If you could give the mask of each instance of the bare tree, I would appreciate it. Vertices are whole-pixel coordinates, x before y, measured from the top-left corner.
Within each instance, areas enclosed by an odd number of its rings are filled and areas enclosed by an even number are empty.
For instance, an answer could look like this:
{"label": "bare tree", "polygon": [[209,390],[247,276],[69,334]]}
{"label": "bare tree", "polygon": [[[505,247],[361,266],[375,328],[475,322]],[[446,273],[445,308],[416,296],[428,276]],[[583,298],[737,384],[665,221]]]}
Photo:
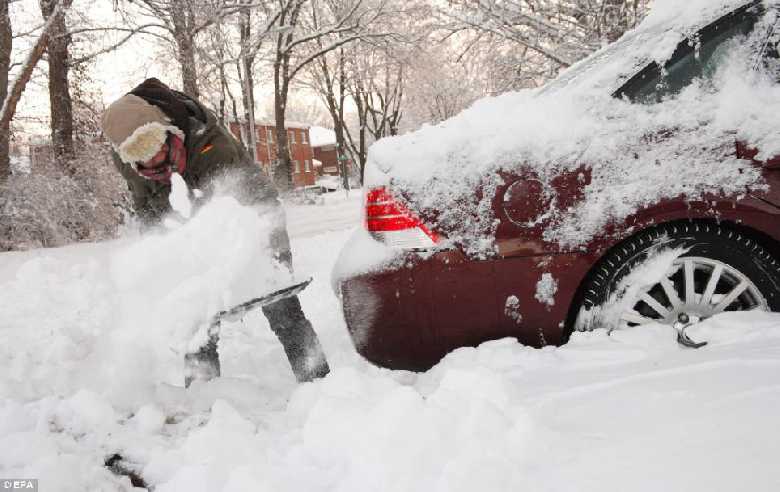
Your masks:
{"label": "bare tree", "polygon": [[353,46],[347,62],[349,66],[348,92],[357,109],[356,113],[357,125],[343,124],[347,142],[347,148],[358,167],[360,182],[363,183],[368,144],[387,136],[397,135],[403,114],[402,105],[406,80],[405,73],[409,65],[409,60],[403,50],[398,50],[390,43],[377,46],[366,43],[359,43]]}
{"label": "bare tree", "polygon": [[277,31],[275,38],[275,49],[273,54],[274,112],[279,162],[274,174],[275,179],[280,188],[289,189],[292,185],[292,172],[287,135],[285,128],[286,109],[291,85],[301,71],[322,56],[358,39],[385,35],[383,33],[369,32],[369,28],[385,15],[386,0],[333,0],[329,2],[322,2],[315,0],[280,0],[279,16],[275,20]]}
{"label": "bare tree", "polygon": [[[431,9],[425,2],[406,0],[386,4],[387,12],[383,19],[386,31],[381,37],[364,37],[349,45],[320,57],[308,70],[309,85],[317,92],[327,108],[332,120],[337,142],[339,155],[343,161],[348,153],[353,163],[358,165],[359,173],[362,180],[368,145],[375,140],[399,132],[404,110],[403,102],[409,70],[415,57],[419,55],[427,35],[430,31]],[[321,44],[328,42],[328,38],[322,38],[317,41]],[[344,110],[348,106],[356,108],[354,112]]]}
{"label": "bare tree", "polygon": [[[152,35],[164,40],[174,48],[181,72],[183,92],[196,98],[200,97],[198,77],[198,65],[196,59],[197,37],[207,28],[242,9],[242,4],[227,0],[137,0],[133,2],[127,1],[137,7],[139,12],[133,12],[129,6],[124,14],[128,23],[132,26],[132,30]],[[138,15],[154,21],[137,23]]]}
{"label": "bare tree", "polygon": [[[347,78],[345,64],[345,51],[342,47],[323,55],[313,63],[309,72],[311,81],[310,85],[320,97],[325,105],[330,116],[336,139],[337,154],[341,176],[345,186],[347,183],[345,168],[343,164],[347,150],[347,144],[345,114],[345,104],[347,100]],[[322,44],[322,39],[317,41]]]}
{"label": "bare tree", "polygon": [[396,59],[385,53],[385,60],[381,63],[375,76],[367,78],[368,88],[358,97],[363,97],[368,111],[368,129],[375,141],[386,136],[393,136],[398,134],[398,129],[403,115],[402,106],[406,79],[405,75],[407,64],[406,60]]}
{"label": "bare tree", "polygon": [[405,129],[414,129],[424,123],[438,123],[456,115],[478,98],[486,94],[488,88],[483,76],[483,66],[478,63],[472,63],[474,59],[455,61],[446,45],[434,44],[425,51],[420,50],[409,68],[405,107]]}
{"label": "bare tree", "polygon": [[[556,75],[560,69],[565,68],[609,42],[613,41],[638,23],[647,11],[650,0],[450,0],[447,7],[438,9],[441,26],[448,37],[454,36],[459,38],[458,44],[469,50],[488,44],[491,53],[505,59],[511,65],[526,73],[518,78],[538,84]],[[533,77],[527,77],[528,73],[533,73]]]}
{"label": "bare tree", "polygon": [[39,36],[33,45],[25,60],[21,65],[20,71],[11,85],[5,98],[0,113],[0,128],[7,128],[16,111],[17,105],[32,75],[34,69],[43,54],[50,39],[50,34],[54,24],[54,21],[60,13],[66,11],[68,7],[63,3],[58,3],[53,7],[51,15],[44,25]]}
{"label": "bare tree", "polygon": [[[222,114],[226,112],[226,97],[231,99],[233,118],[240,126],[239,138],[258,163],[259,159],[257,152],[257,131],[255,127],[255,90],[256,82],[255,78],[258,61],[262,61],[263,49],[267,41],[273,38],[272,33],[280,29],[287,30],[286,26],[275,26],[275,22],[280,13],[276,8],[275,2],[268,0],[238,0],[238,9],[234,16],[229,17],[230,22],[218,22],[209,29],[213,34],[211,49],[201,50],[201,57],[211,62],[216,68],[202,71],[203,79],[207,79],[212,72],[218,72],[220,100],[219,107]],[[241,119],[230,87],[236,79],[240,91],[243,110]],[[235,78],[230,77],[229,72],[235,74]]]}
{"label": "bare tree", "polygon": [[[9,14],[9,0],[0,0],[0,100],[5,101],[8,91],[9,73],[13,43],[11,22]],[[6,121],[0,128],[0,182],[10,175],[10,158],[9,154],[10,136],[10,121]]]}
{"label": "bare tree", "polygon": [[[231,117],[238,121],[238,107],[232,90],[235,80],[231,70],[238,57],[233,50],[234,44],[232,28],[236,27],[230,22],[224,22],[231,18],[222,18],[205,32],[204,40],[198,46],[197,54],[204,69],[199,75],[199,85],[202,93],[201,101],[212,106],[215,110],[219,122],[224,125]],[[244,141],[240,134],[238,136],[243,145]]]}
{"label": "bare tree", "polygon": [[68,75],[70,67],[70,53],[71,35],[66,24],[65,14],[63,10],[55,11],[55,6],[60,1],[66,9],[71,6],[72,0],[40,0],[40,6],[43,17],[51,22],[50,37],[47,47],[49,99],[51,120],[50,119],[51,137],[54,153],[58,159],[69,160],[74,157],[73,140],[73,112]]}

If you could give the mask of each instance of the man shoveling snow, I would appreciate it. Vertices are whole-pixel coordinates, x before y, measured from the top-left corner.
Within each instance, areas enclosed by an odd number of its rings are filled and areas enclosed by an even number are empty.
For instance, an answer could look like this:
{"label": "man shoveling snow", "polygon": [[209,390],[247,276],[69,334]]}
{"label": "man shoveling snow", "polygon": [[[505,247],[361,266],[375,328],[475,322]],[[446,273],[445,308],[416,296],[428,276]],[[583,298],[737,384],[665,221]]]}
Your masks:
{"label": "man shoveling snow", "polygon": [[[102,129],[114,148],[114,161],[130,187],[137,216],[146,224],[157,224],[171,209],[171,203],[182,215],[189,215],[189,206],[177,206],[182,200],[180,190],[186,190],[181,181],[189,188],[201,190],[206,198],[213,194],[218,183],[231,182],[235,198],[243,205],[261,207],[275,216],[269,238],[274,260],[292,270],[292,258],[283,213],[275,187],[238,142],[218,122],[215,115],[191,97],[171,89],[157,79],[150,78],[109,106],[103,116]],[[317,336],[302,310],[297,296],[293,294],[266,305],[260,304],[271,328],[282,344],[296,378],[300,382],[326,376],[329,368]],[[212,377],[219,374],[219,362],[217,354],[218,331],[212,328],[209,332],[209,341],[197,351],[187,355],[189,373],[187,380]]]}

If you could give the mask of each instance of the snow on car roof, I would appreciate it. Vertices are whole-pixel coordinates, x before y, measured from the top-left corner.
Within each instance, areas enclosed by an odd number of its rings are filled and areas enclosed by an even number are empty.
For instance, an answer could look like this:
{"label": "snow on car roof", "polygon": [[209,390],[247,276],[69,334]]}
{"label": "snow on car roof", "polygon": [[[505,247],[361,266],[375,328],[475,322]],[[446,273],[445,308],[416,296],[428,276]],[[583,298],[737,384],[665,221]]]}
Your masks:
{"label": "snow on car roof", "polygon": [[575,80],[577,86],[590,86],[594,88],[612,92],[642,67],[653,61],[663,64],[671,56],[679,42],[728,12],[748,4],[757,3],[757,0],[691,0],[684,2],[677,0],[656,0],[651,11],[638,27],[627,32],[620,39],[606,46],[570,67],[543,88],[542,92],[563,88]]}
{"label": "snow on car roof", "polygon": [[[607,225],[665,197],[684,196],[694,199],[710,193],[743,194],[747,187],[762,187],[760,171],[733,156],[734,133],[768,152],[780,144],[773,115],[780,113],[780,91],[764,77],[749,76],[755,41],[736,36],[729,49],[716,52],[717,73],[705,82],[695,81],[675,96],[654,104],[636,104],[613,97],[609,81],[624,81],[650,60],[663,61],[671,56],[680,40],[732,10],[753,3],[743,0],[694,0],[687,2],[660,0],[643,24],[616,43],[568,70],[556,84],[567,90],[525,90],[481,99],[460,114],[435,126],[429,125],[409,134],[380,140],[370,148],[366,172],[366,185],[387,185],[402,191],[410,206],[472,254],[484,254],[491,249],[496,220],[491,204],[494,191],[503,181],[495,171],[523,169],[547,184],[558,173],[586,168],[592,173],[590,184],[584,185],[584,200],[569,210],[557,212],[546,225],[546,238],[568,248],[583,246]],[[674,129],[664,140],[653,137]],[[766,26],[754,30],[754,36],[767,31]],[[766,15],[760,22],[775,22]]]}

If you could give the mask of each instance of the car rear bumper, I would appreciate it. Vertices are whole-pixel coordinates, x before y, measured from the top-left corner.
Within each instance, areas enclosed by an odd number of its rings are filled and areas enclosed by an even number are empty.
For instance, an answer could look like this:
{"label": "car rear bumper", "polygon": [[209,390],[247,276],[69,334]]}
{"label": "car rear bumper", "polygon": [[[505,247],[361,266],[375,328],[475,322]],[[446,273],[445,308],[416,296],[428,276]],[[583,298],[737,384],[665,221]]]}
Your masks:
{"label": "car rear bumper", "polygon": [[[370,362],[386,368],[421,371],[429,369],[450,351],[462,346],[474,346],[488,340],[514,336],[523,343],[534,346],[564,343],[566,336],[566,323],[569,308],[579,283],[571,280],[583,277],[590,263],[576,255],[558,255],[476,261],[466,259],[458,252],[440,252],[426,258],[414,257],[400,266],[352,276],[341,281],[339,287],[346,324],[357,351]],[[536,285],[546,272],[558,280],[554,304],[535,299]],[[510,296],[519,299],[518,317],[507,313],[506,305]]]}

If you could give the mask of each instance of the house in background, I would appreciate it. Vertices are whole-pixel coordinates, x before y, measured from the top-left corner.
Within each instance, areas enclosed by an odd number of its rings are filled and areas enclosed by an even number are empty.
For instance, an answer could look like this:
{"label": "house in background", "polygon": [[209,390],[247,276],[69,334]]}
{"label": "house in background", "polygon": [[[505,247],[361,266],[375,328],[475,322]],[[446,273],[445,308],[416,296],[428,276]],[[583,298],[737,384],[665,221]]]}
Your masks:
{"label": "house in background", "polygon": [[332,144],[321,144],[313,147],[313,152],[314,158],[322,163],[320,170],[321,175],[338,176],[340,175],[338,164],[338,160],[336,144]]}
{"label": "house in background", "polygon": [[[286,127],[292,167],[293,187],[300,187],[315,185],[317,174],[315,170],[313,161],[314,157],[310,141],[308,125],[291,122],[287,122]],[[265,121],[259,121],[255,123],[257,151],[257,157],[259,164],[269,176],[278,160],[275,125],[271,122]],[[237,138],[246,141],[242,134],[240,125],[235,122],[229,122],[229,129]]]}
{"label": "house in background", "polygon": [[[339,154],[334,132],[330,130],[318,127],[312,128],[311,136],[314,159],[319,161],[323,164],[319,169],[320,175],[325,176],[341,176],[341,169],[339,165]],[[351,163],[346,152],[341,152],[341,159],[343,159],[347,176],[351,174]]]}

